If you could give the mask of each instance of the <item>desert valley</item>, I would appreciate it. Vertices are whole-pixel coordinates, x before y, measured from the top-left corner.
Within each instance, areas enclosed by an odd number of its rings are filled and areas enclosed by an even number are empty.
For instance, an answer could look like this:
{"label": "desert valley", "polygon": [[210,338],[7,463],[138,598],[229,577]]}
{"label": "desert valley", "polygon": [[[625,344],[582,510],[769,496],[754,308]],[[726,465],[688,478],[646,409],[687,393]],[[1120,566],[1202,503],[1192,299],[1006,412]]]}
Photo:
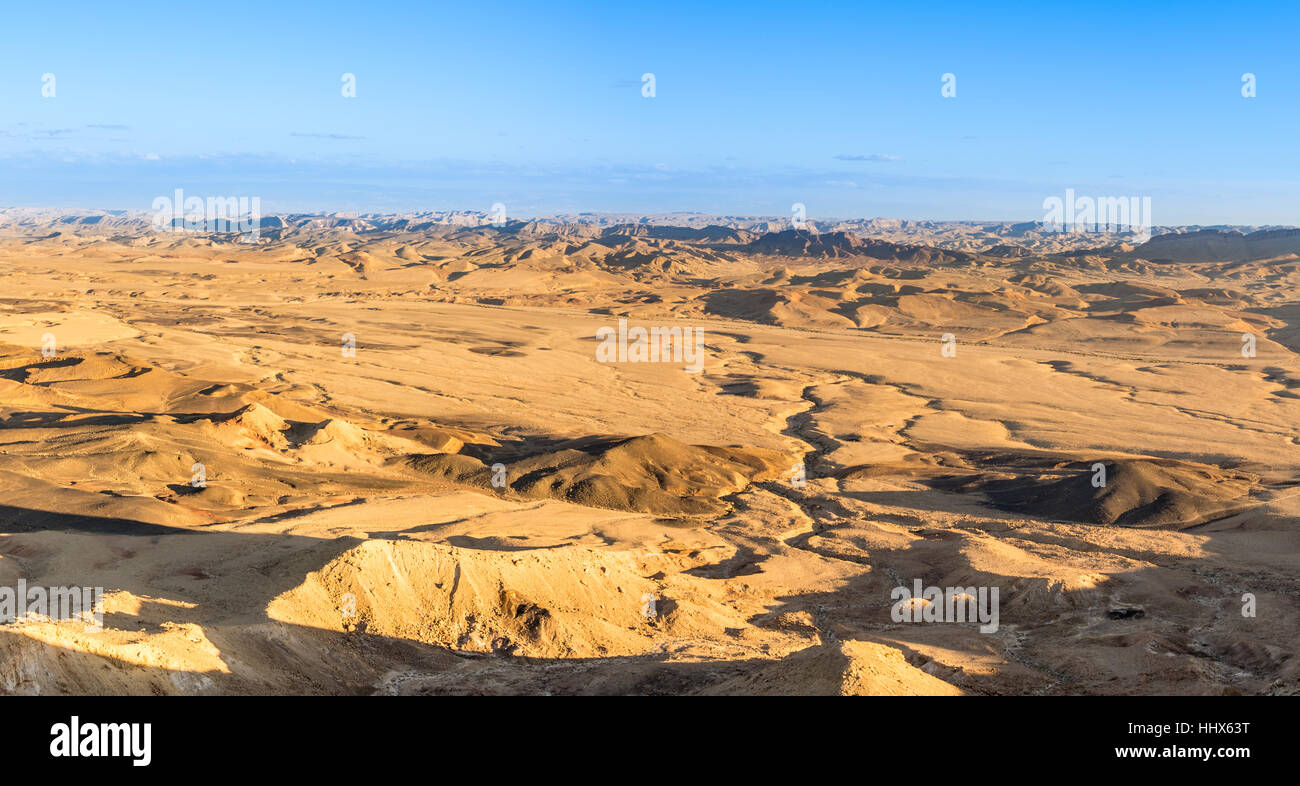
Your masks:
{"label": "desert valley", "polygon": [[[0,694],[1300,694],[1300,281],[1300,229],[1161,228],[1145,243],[1120,235],[1051,232],[1041,225],[882,221],[809,222],[694,215],[578,215],[504,223],[479,214],[293,215],[264,219],[255,243],[220,234],[156,231],[145,214],[0,210],[0,585],[103,587],[103,628],[30,616],[0,626]],[[997,588],[998,622],[897,620],[897,588]],[[658,358],[601,355],[602,335],[640,328],[671,339]]]}

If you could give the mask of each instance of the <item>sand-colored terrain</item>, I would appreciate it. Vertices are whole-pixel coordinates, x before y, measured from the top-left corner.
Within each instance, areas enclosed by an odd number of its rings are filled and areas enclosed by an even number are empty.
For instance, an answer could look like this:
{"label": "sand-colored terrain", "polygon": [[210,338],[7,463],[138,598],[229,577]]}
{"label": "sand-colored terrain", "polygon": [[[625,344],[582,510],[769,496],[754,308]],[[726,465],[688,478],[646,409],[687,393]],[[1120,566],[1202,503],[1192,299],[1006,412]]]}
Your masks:
{"label": "sand-colored terrain", "polygon": [[[1295,231],[1162,233],[1143,246],[1119,239],[1045,234],[1023,226],[857,225],[795,231],[751,221],[519,222],[500,227],[444,216],[274,218],[256,242],[151,231],[145,219],[5,211],[0,228],[0,584],[104,587],[104,630],[32,617],[0,625],[0,692],[20,694],[474,693],[795,694],[1281,694],[1300,689],[1300,238]],[[895,622],[891,591],[920,579],[926,586],[999,588],[1000,626],[991,633],[970,622]],[[703,330],[701,371],[673,362],[600,362],[598,330],[627,325]]]}

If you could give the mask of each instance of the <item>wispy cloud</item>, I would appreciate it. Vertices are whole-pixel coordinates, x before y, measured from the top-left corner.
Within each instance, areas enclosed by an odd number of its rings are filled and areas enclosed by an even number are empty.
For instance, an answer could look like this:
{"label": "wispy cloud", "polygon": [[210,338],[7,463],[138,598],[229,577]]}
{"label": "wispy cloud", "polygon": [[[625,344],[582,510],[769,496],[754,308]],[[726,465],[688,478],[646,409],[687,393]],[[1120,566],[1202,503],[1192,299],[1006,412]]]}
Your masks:
{"label": "wispy cloud", "polygon": [[834,159],[844,161],[894,162],[902,160],[899,156],[884,154],[874,153],[872,154],[841,154],[834,156]]}
{"label": "wispy cloud", "polygon": [[[17,149],[0,134],[0,204],[147,210],[153,198],[183,186],[188,193],[258,195],[269,212],[339,211],[388,212],[468,208],[487,210],[498,201],[508,205],[513,216],[591,210],[640,214],[694,210],[720,215],[781,216],[792,201],[806,204],[811,218],[881,216],[924,219],[1039,220],[1044,196],[1058,192],[1060,182],[1046,174],[1036,179],[917,174],[898,167],[835,164],[827,157],[825,167],[713,166],[610,161],[597,164],[519,163],[465,159],[397,159],[363,150],[369,146],[323,143],[289,157],[275,153],[184,155],[161,150],[94,151],[63,144],[70,140],[47,140],[40,149]],[[1256,183],[1230,195],[1242,205],[1234,212],[1211,213],[1199,204],[1176,201],[1186,184],[1148,186],[1161,205],[1161,224],[1262,224],[1251,215],[1268,215],[1274,202],[1286,205],[1290,187]],[[1112,193],[1115,181],[1100,179],[1077,182],[1079,193]],[[1195,181],[1200,192],[1219,186]]]}
{"label": "wispy cloud", "polygon": [[315,138],[339,140],[363,140],[367,137],[334,133],[317,133],[291,132],[290,136],[308,138]]}

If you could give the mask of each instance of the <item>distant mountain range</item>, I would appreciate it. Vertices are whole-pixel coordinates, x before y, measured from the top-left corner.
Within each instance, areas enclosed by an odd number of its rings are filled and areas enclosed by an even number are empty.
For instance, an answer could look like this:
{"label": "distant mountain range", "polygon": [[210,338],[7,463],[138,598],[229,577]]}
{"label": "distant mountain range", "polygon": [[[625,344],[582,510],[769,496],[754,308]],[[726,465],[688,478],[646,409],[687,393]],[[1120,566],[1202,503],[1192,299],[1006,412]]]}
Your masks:
{"label": "distant mountain range", "polygon": [[[510,236],[536,242],[628,242],[675,243],[762,255],[822,258],[867,257],[943,263],[966,260],[975,254],[1006,258],[1094,252],[1113,257],[1158,262],[1249,261],[1300,254],[1300,229],[1292,227],[1188,226],[1153,227],[1151,240],[1137,245],[1133,233],[1061,232],[1042,222],[913,221],[896,219],[810,220],[793,229],[789,219],[676,213],[645,215],[581,213],[502,221],[491,214],[472,211],[439,211],[401,214],[368,214],[348,213],[267,215],[260,220],[259,237],[275,242],[301,236],[337,237],[414,234],[450,238],[467,232],[498,239]],[[46,238],[66,233],[78,236],[133,235],[155,231],[151,211],[101,211],[11,208],[0,210],[0,233]],[[188,233],[220,241],[220,234]]]}

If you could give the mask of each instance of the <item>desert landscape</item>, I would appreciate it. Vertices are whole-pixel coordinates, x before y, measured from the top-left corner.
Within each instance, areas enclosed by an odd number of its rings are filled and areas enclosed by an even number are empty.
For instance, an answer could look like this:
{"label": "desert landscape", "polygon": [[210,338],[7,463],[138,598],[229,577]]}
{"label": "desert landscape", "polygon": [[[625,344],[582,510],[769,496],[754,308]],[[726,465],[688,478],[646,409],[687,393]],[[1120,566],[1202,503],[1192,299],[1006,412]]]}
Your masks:
{"label": "desert landscape", "polygon": [[[155,231],[148,214],[4,209],[0,222],[0,584],[103,587],[103,628],[30,616],[0,626],[0,694],[858,694],[863,695],[1300,694],[1300,287],[1300,229],[1159,227],[1146,243],[1124,235],[1054,232],[1042,224],[883,221],[813,222],[690,214],[586,214],[501,222],[479,213],[285,215],[263,219],[255,243],[216,233]],[[894,590],[914,586],[998,588],[999,623],[896,621]],[[699,343],[696,369],[678,354],[602,356],[602,336],[636,327]]]}

